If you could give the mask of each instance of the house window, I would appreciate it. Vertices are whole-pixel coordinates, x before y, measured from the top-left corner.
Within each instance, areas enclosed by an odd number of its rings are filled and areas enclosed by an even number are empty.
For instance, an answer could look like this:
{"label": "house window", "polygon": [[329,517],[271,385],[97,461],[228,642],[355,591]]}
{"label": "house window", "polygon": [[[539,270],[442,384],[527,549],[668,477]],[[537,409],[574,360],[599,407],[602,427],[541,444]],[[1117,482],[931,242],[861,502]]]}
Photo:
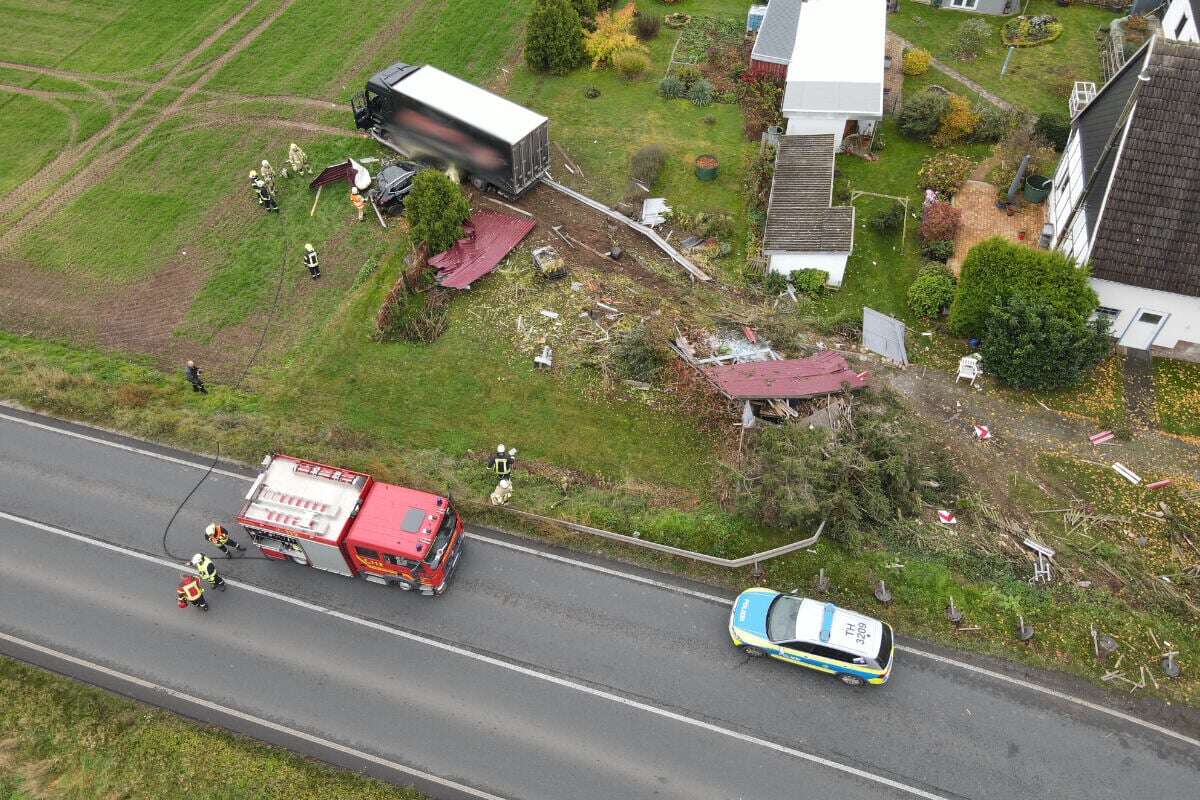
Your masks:
{"label": "house window", "polygon": [[1182,33],[1188,22],[1188,19],[1186,15],[1181,15],[1180,19],[1174,30],[1174,37],[1177,41]]}
{"label": "house window", "polygon": [[1146,324],[1157,325],[1162,321],[1162,315],[1146,312],[1145,312],[1140,315],[1138,322]]}
{"label": "house window", "polygon": [[1118,309],[1100,306],[1095,311],[1096,318],[1106,319],[1111,323],[1115,323],[1120,315],[1121,311]]}
{"label": "house window", "polygon": [[949,0],[949,4],[951,8],[971,9],[975,9],[977,4],[977,0]]}

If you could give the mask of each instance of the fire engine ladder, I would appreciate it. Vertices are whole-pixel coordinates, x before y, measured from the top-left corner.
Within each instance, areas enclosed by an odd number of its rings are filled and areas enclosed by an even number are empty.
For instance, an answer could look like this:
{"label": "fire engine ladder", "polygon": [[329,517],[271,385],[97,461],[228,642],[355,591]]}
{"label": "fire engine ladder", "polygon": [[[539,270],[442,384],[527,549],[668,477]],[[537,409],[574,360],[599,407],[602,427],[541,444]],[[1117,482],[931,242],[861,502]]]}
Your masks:
{"label": "fire engine ladder", "polygon": [[315,515],[334,516],[337,512],[337,508],[333,506],[296,495],[284,493],[264,485],[258,496],[260,501],[265,501],[292,509],[309,512]]}
{"label": "fire engine ladder", "polygon": [[358,479],[359,475],[314,463],[301,461],[296,463],[294,467],[294,472],[352,485]]}

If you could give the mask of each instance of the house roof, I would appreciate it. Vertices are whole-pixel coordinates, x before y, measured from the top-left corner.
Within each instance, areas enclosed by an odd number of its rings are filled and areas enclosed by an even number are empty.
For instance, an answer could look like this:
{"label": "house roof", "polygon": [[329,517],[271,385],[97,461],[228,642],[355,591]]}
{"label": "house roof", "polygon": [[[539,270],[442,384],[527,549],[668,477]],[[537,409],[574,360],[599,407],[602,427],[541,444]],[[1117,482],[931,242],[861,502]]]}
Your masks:
{"label": "house roof", "polygon": [[807,358],[743,363],[704,368],[705,375],[727,396],[737,400],[764,399],[797,399],[830,394],[840,391],[843,384],[848,384],[851,389],[861,389],[867,385],[867,373],[854,373],[843,356],[826,351]]}
{"label": "house roof", "polygon": [[832,134],[781,136],[777,153],[763,242],[763,252],[851,252],[853,241],[854,211],[852,207],[830,207],[832,192],[835,142]]}
{"label": "house roof", "polygon": [[1200,297],[1200,217],[1194,208],[1200,191],[1200,106],[1196,99],[1200,84],[1200,45],[1155,39],[1151,41],[1146,67],[1150,80],[1141,83],[1128,129],[1091,254],[1094,277],[1158,290]]}
{"label": "house roof", "polygon": [[799,15],[803,0],[773,0],[768,4],[766,13],[761,23],[751,54],[753,60],[787,65],[791,59],[797,32]]}
{"label": "house roof", "polygon": [[788,68],[783,107],[784,112],[827,112],[881,115],[886,31],[886,0],[807,0],[803,6]]}

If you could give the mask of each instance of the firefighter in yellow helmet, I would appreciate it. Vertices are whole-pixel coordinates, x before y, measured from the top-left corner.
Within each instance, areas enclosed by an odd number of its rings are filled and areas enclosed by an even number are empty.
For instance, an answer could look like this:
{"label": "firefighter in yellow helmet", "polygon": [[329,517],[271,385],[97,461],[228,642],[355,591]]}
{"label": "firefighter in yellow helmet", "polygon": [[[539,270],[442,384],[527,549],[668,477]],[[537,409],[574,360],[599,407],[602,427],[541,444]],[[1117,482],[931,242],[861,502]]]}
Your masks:
{"label": "firefighter in yellow helmet", "polygon": [[263,180],[267,185],[268,189],[274,194],[276,190],[275,180],[276,176],[275,171],[267,159],[263,159],[261,162],[260,174]]}
{"label": "firefighter in yellow helmet", "polygon": [[319,262],[316,251],[311,243],[306,243],[304,247],[304,264],[313,280],[315,280],[321,277]]}
{"label": "firefighter in yellow helmet", "polygon": [[205,533],[205,537],[209,542],[220,550],[228,558],[233,558],[229,548],[233,548],[240,552],[245,552],[246,548],[238,543],[230,537],[227,531],[217,522],[213,522],[207,526]]}

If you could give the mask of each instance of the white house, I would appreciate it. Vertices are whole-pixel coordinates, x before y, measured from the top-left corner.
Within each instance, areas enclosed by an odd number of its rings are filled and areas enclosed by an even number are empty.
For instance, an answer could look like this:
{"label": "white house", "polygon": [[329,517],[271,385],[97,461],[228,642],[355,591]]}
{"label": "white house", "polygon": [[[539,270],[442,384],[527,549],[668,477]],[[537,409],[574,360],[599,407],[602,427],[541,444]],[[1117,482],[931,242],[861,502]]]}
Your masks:
{"label": "white house", "polygon": [[883,115],[884,66],[887,0],[808,0],[801,5],[792,53],[787,68],[782,113],[788,119],[786,133],[795,135],[830,134],[835,135],[835,147],[840,149],[843,137],[856,132],[870,133]]}
{"label": "white house", "polygon": [[1101,299],[1099,313],[1109,318],[1120,344],[1131,349],[1152,350],[1162,355],[1200,361],[1200,214],[1195,213],[1200,192],[1200,101],[1200,44],[1154,38],[1139,50],[1073,118],[1071,134],[1056,173],[1049,205],[1053,246],[1092,270],[1092,284]]}
{"label": "white house", "polygon": [[1164,36],[1175,41],[1190,42],[1195,43],[1200,42],[1200,0],[1170,0],[1162,14],[1162,28]]}
{"label": "white house", "polygon": [[[1015,14],[1020,10],[1021,0],[943,0],[939,6],[943,9],[972,12],[985,14],[1002,15]],[[928,0],[916,0],[916,2],[922,2],[926,4],[933,4]]]}

